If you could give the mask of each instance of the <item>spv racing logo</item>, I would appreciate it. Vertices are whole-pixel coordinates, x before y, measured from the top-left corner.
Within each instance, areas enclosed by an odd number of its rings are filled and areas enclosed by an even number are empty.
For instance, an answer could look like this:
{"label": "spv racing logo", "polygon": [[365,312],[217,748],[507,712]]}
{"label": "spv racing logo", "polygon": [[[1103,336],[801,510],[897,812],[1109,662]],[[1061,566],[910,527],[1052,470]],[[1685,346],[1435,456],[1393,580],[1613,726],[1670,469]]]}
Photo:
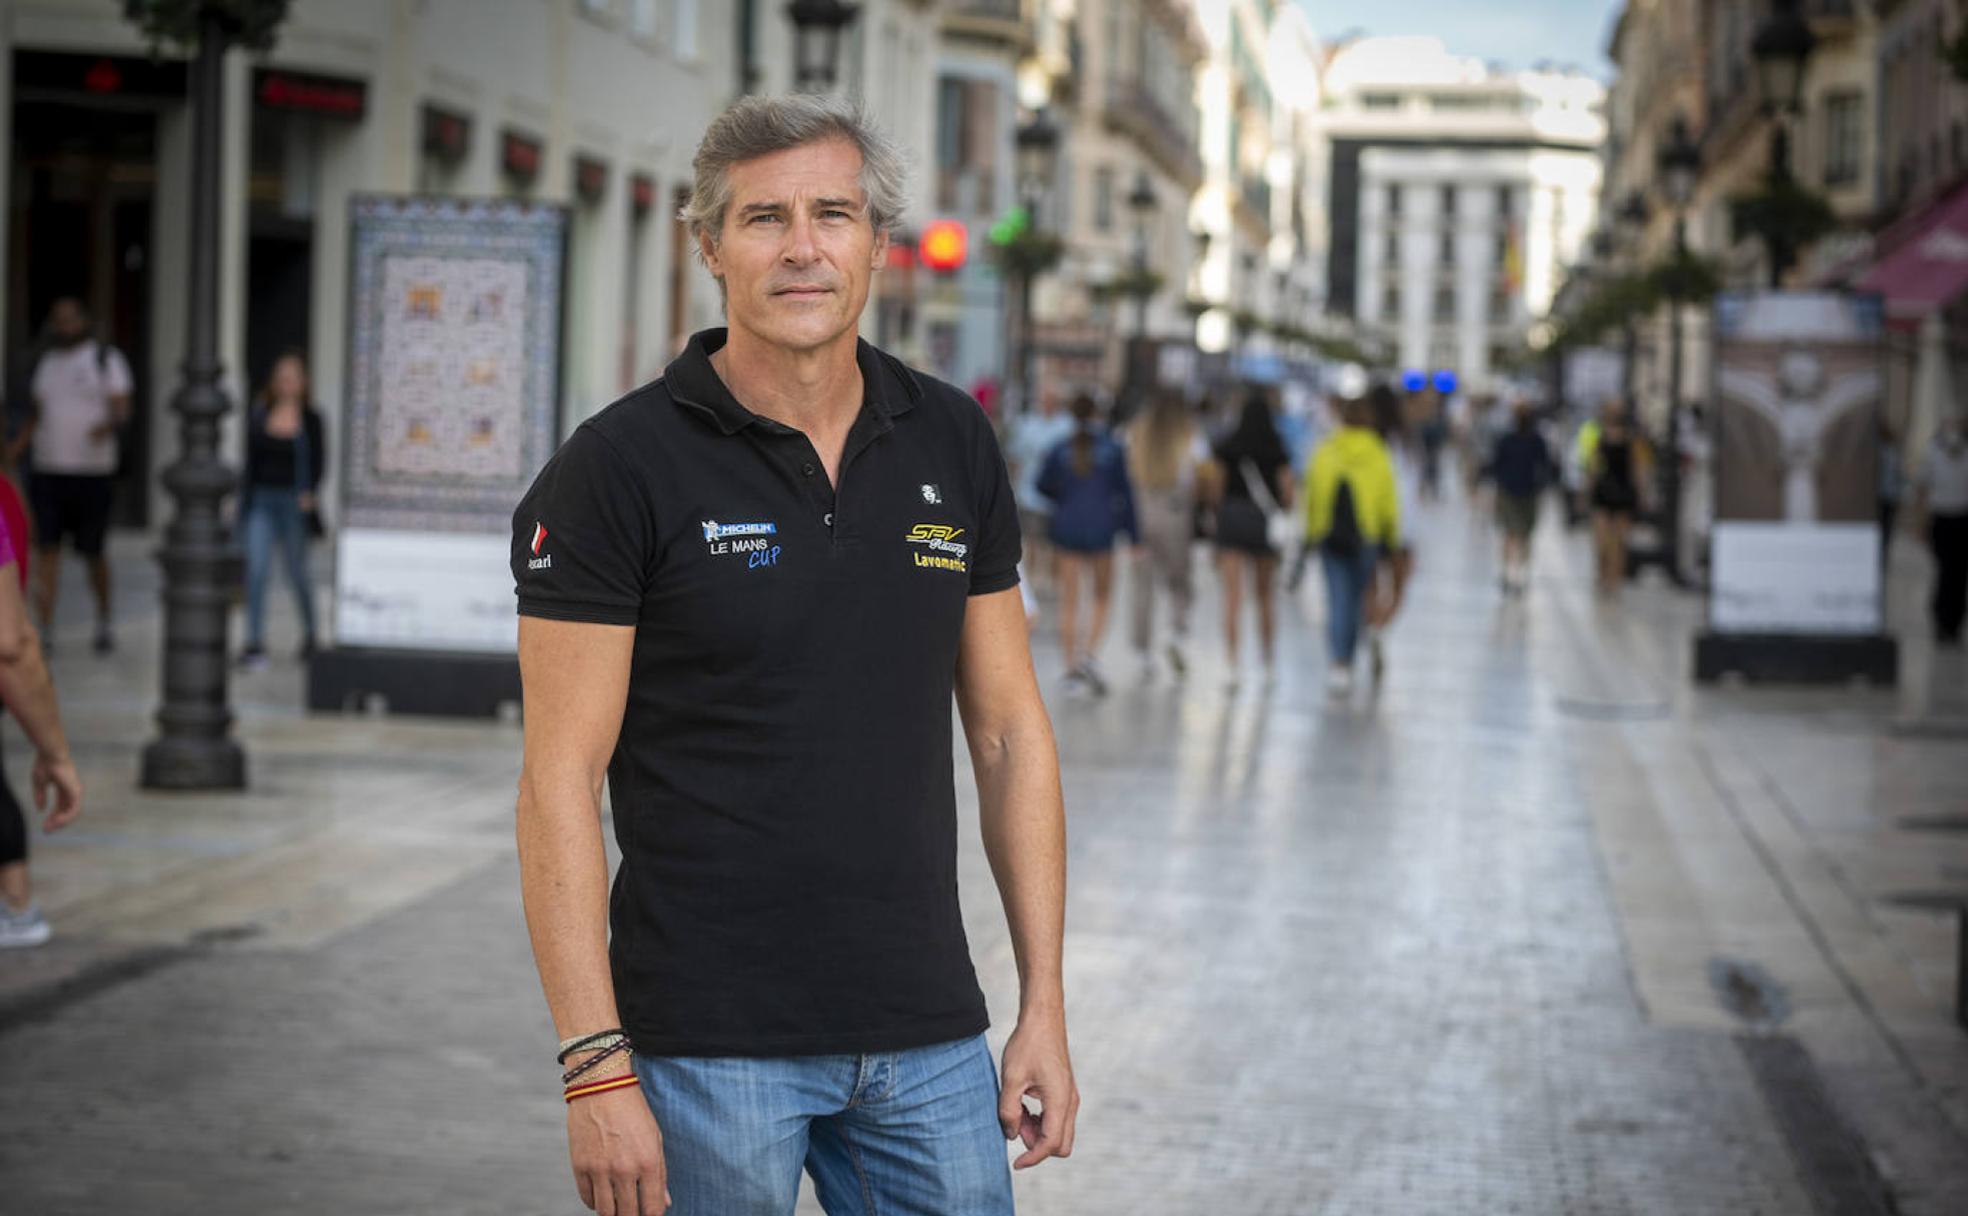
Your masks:
{"label": "spv racing logo", "polygon": [[964,529],[941,524],[917,523],[905,536],[905,542],[922,547],[912,554],[913,564],[919,568],[937,569],[961,573],[967,572],[968,544],[957,541],[964,533]]}

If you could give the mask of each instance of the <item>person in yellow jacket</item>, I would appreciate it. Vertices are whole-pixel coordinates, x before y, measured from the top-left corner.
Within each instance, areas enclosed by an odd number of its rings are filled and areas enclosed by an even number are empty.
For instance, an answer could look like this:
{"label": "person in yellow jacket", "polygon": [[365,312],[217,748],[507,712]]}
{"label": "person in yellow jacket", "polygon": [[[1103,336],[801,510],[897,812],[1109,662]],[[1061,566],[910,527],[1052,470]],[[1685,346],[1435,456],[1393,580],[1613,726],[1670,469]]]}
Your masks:
{"label": "person in yellow jacket", "polygon": [[1342,426],[1320,445],[1308,466],[1304,486],[1306,541],[1319,551],[1328,598],[1329,690],[1337,695],[1351,691],[1354,658],[1360,634],[1364,599],[1380,556],[1399,548],[1401,533],[1400,507],[1391,456],[1373,425],[1368,401],[1354,398],[1341,407]]}

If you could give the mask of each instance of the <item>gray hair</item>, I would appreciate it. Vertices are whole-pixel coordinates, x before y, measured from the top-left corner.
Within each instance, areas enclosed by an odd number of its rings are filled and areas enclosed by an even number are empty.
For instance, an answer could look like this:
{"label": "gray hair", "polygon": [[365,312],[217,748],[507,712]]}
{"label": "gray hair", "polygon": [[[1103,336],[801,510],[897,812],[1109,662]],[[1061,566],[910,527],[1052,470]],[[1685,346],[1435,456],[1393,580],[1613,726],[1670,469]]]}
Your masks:
{"label": "gray hair", "polygon": [[872,226],[877,234],[894,230],[906,205],[907,168],[898,146],[875,125],[858,103],[828,96],[806,95],[771,97],[753,95],[742,98],[712,121],[693,156],[694,184],[688,203],[678,212],[693,237],[693,246],[701,251],[701,236],[717,243],[731,199],[730,167],[780,151],[830,139],[845,139],[863,156],[860,180]]}

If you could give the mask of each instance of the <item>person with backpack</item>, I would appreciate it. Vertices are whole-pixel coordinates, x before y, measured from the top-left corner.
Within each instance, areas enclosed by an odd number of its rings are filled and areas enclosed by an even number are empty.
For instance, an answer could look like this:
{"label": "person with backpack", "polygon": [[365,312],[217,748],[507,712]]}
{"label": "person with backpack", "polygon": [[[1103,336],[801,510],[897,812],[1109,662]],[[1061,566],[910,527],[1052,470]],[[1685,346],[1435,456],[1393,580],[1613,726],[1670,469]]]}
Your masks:
{"label": "person with backpack", "polygon": [[[1057,556],[1056,574],[1059,593],[1059,632],[1069,692],[1103,696],[1108,688],[1094,661],[1111,609],[1113,589],[1113,550],[1117,537],[1124,535],[1138,542],[1139,535],[1126,457],[1119,443],[1097,422],[1098,405],[1090,395],[1082,393],[1074,399],[1070,412],[1077,427],[1072,435],[1049,452],[1035,488],[1052,505],[1047,538]],[[1089,620],[1082,630],[1079,611],[1081,587],[1090,574],[1093,596]]]}
{"label": "person with backpack", "polygon": [[1288,450],[1274,420],[1271,397],[1264,389],[1254,388],[1246,396],[1236,428],[1213,449],[1215,471],[1209,479],[1216,503],[1215,542],[1223,588],[1223,617],[1229,673],[1226,682],[1233,690],[1239,682],[1239,627],[1246,581],[1256,604],[1265,685],[1273,680],[1277,605],[1273,592],[1281,549],[1269,522],[1289,509],[1292,472]]}
{"label": "person with backpack", "polygon": [[1342,406],[1342,426],[1317,449],[1307,471],[1304,490],[1306,542],[1319,550],[1328,599],[1329,692],[1340,696],[1352,690],[1354,658],[1361,631],[1364,602],[1381,553],[1396,551],[1400,545],[1400,512],[1395,477],[1387,447],[1373,427],[1372,408],[1365,398],[1354,398]]}
{"label": "person with backpack", "polygon": [[28,376],[31,414],[17,443],[31,453],[30,497],[36,524],[35,606],[43,637],[51,637],[59,578],[59,557],[64,537],[86,561],[97,610],[94,649],[100,655],[112,651],[109,566],[104,550],[119,459],[117,434],[130,418],[133,377],[123,353],[93,337],[90,317],[81,301],[66,296],[52,305],[46,329],[46,345]]}
{"label": "person with backpack", "polygon": [[1502,536],[1501,588],[1506,595],[1520,594],[1528,587],[1531,539],[1536,527],[1540,497],[1551,480],[1554,463],[1529,403],[1520,401],[1513,407],[1511,428],[1495,439],[1487,464],[1496,487],[1495,513]]}

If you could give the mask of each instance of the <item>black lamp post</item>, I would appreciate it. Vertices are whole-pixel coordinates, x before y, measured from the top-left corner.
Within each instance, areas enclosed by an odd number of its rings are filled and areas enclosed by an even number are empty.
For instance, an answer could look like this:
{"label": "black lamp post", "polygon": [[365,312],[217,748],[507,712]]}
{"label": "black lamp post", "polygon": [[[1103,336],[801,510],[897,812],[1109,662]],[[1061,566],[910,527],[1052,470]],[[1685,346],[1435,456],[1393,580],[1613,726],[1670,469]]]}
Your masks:
{"label": "black lamp post", "polygon": [[807,93],[824,93],[832,91],[836,81],[840,39],[844,30],[858,16],[858,6],[837,0],[791,0],[784,11],[795,26],[795,91]]}
{"label": "black lamp post", "polygon": [[1669,411],[1665,457],[1662,463],[1664,516],[1661,541],[1663,562],[1669,579],[1679,586],[1685,581],[1680,562],[1682,503],[1681,450],[1683,351],[1682,307],[1688,295],[1686,278],[1689,255],[1686,240],[1685,212],[1694,195],[1701,168],[1700,150],[1691,137],[1686,119],[1678,114],[1671,123],[1667,143],[1659,150],[1658,165],[1663,191],[1674,214],[1672,266],[1664,284],[1669,303],[1670,335]]}
{"label": "black lamp post", "polygon": [[[1633,261],[1638,260],[1642,234],[1649,218],[1649,210],[1644,194],[1637,189],[1628,194],[1616,212],[1616,218],[1623,231],[1627,248],[1633,252]],[[1638,360],[1638,331],[1635,318],[1629,315],[1623,325],[1622,396],[1625,405],[1630,411],[1634,405]]]}
{"label": "black lamp post", "polygon": [[1135,219],[1136,229],[1134,268],[1137,338],[1145,338],[1147,330],[1147,308],[1151,296],[1149,250],[1151,225],[1158,206],[1158,199],[1146,169],[1138,172],[1134,184],[1125,201]]}
{"label": "black lamp post", "polygon": [[[1033,239],[1042,236],[1042,204],[1053,177],[1060,130],[1042,106],[1015,133],[1016,161],[1021,202],[1026,214],[1026,231]],[[1036,272],[1028,263],[1018,273],[1018,347],[1013,363],[1015,378],[1015,408],[1021,412],[1030,408],[1035,344],[1033,337],[1032,294]]]}
{"label": "black lamp post", "polygon": [[[1790,118],[1802,112],[1802,93],[1806,64],[1818,41],[1800,12],[1798,0],[1773,0],[1771,15],[1753,36],[1751,50],[1755,61],[1762,111],[1772,121],[1770,183],[1773,191],[1780,192],[1792,182],[1788,125]],[[1774,223],[1763,231],[1770,262],[1770,284],[1773,289],[1781,285],[1782,277],[1794,263],[1796,255],[1790,236]]]}
{"label": "black lamp post", "polygon": [[142,753],[140,781],[145,789],[226,790],[245,787],[245,752],[231,734],[233,718],[228,701],[227,631],[233,561],[220,515],[221,503],[237,484],[236,474],[218,455],[219,428],[231,402],[219,383],[222,368],[217,355],[220,175],[224,58],[233,33],[218,6],[207,5],[198,15],[197,54],[191,69],[192,136],[191,225],[187,289],[187,340],[183,383],[171,403],[180,420],[180,455],[161,476],[176,505],[159,557],[164,576],[163,704],[156,715],[160,733]]}

